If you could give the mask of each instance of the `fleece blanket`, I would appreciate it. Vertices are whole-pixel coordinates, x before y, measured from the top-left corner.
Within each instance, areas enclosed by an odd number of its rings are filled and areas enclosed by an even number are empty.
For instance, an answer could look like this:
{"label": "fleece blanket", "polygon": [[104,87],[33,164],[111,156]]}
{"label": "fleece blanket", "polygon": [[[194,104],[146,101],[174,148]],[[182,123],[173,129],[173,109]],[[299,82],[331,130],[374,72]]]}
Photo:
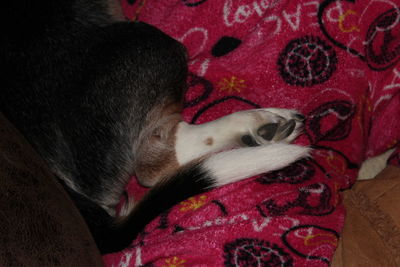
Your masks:
{"label": "fleece blanket", "polygon": [[[314,147],[313,157],[296,163],[281,170],[251,178],[185,200],[161,215],[147,226],[142,234],[126,250],[103,257],[107,266],[328,266],[336,248],[345,217],[345,210],[341,200],[340,192],[352,186],[362,161],[399,145],[400,136],[400,17],[399,0],[342,0],[305,1],[273,0],[123,0],[122,5],[127,18],[146,22],[159,28],[184,44],[188,50],[190,61],[189,87],[185,99],[184,119],[192,123],[203,123],[239,110],[263,107],[295,108],[307,116],[303,134],[295,142]],[[133,181],[128,191],[138,197],[145,191]],[[400,164],[399,150],[390,157],[390,164]]]}

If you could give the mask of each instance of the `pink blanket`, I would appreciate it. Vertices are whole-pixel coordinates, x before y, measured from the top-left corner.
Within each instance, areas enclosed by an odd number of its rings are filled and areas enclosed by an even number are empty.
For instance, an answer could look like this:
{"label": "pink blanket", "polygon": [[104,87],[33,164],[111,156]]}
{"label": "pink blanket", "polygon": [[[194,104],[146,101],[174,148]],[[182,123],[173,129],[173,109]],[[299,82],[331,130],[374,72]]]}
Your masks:
{"label": "pink blanket", "polygon": [[[302,160],[282,170],[241,181],[183,201],[151,222],[128,249],[103,257],[108,266],[328,266],[335,250],[344,221],[345,213],[339,192],[353,185],[360,163],[368,157],[374,156],[398,145],[400,140],[400,34],[400,0],[295,1],[275,0],[174,0],[168,1],[140,0],[123,0],[122,5],[128,19],[144,21],[157,27],[186,45],[190,58],[189,89],[186,96],[184,117],[188,122],[202,123],[239,110],[261,107],[295,108],[307,116],[304,134],[297,139],[297,143],[314,147],[313,159]],[[133,181],[128,190],[137,197],[145,191]],[[390,158],[390,163],[400,165],[399,151]]]}

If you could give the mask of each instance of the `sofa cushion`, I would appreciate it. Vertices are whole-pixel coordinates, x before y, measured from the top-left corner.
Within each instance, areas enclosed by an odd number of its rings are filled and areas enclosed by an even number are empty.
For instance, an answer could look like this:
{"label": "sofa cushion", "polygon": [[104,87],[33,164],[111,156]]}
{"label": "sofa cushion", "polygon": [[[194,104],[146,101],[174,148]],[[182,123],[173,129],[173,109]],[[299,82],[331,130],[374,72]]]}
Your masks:
{"label": "sofa cushion", "polygon": [[347,211],[347,216],[341,239],[332,264],[333,267],[360,266],[366,267],[371,266],[400,266],[400,214],[399,210],[400,196],[400,167],[389,166],[376,177],[371,180],[357,182],[352,189],[344,192],[344,201]]}
{"label": "sofa cushion", "polygon": [[0,112],[0,238],[0,266],[103,266],[101,257],[85,223],[72,202],[64,190],[47,168],[44,162],[19,133]]}

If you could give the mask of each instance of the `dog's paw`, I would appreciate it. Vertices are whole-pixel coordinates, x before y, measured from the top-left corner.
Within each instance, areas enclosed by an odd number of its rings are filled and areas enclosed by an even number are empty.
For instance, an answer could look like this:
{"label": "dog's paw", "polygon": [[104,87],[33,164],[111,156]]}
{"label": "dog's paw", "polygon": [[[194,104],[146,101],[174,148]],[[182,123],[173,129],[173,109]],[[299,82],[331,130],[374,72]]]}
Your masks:
{"label": "dog's paw", "polygon": [[176,130],[175,151],[177,162],[181,165],[187,162],[211,153],[215,153],[238,146],[245,147],[251,147],[261,145],[277,143],[289,143],[295,139],[301,131],[305,117],[295,110],[272,108],[265,108],[263,109],[253,109],[236,112],[213,121],[197,125],[192,125],[185,122],[180,122]]}
{"label": "dog's paw", "polygon": [[303,123],[305,116],[295,110],[272,108],[265,109],[248,110],[248,115],[256,117],[254,126],[249,128],[249,132],[241,136],[241,140],[244,145],[253,147],[259,145],[280,142],[290,143],[292,141],[298,136],[302,129]]}

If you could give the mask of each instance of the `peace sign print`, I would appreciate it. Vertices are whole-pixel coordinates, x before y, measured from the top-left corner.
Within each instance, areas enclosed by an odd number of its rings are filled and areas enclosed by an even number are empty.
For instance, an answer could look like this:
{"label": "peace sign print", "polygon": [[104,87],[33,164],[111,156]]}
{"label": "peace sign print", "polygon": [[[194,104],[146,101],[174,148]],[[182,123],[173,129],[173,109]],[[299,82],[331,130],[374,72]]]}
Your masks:
{"label": "peace sign print", "polygon": [[269,242],[264,240],[257,239],[241,238],[234,241],[230,243],[225,244],[224,250],[225,254],[225,267],[253,267],[272,266],[293,267],[293,261],[292,257],[281,248],[275,244]]}
{"label": "peace sign print", "polygon": [[308,87],[322,83],[328,80],[336,69],[337,61],[336,53],[333,48],[318,37],[314,36],[306,36],[290,41],[280,55],[277,63],[281,75],[285,82],[291,85],[295,85],[304,87]]}

